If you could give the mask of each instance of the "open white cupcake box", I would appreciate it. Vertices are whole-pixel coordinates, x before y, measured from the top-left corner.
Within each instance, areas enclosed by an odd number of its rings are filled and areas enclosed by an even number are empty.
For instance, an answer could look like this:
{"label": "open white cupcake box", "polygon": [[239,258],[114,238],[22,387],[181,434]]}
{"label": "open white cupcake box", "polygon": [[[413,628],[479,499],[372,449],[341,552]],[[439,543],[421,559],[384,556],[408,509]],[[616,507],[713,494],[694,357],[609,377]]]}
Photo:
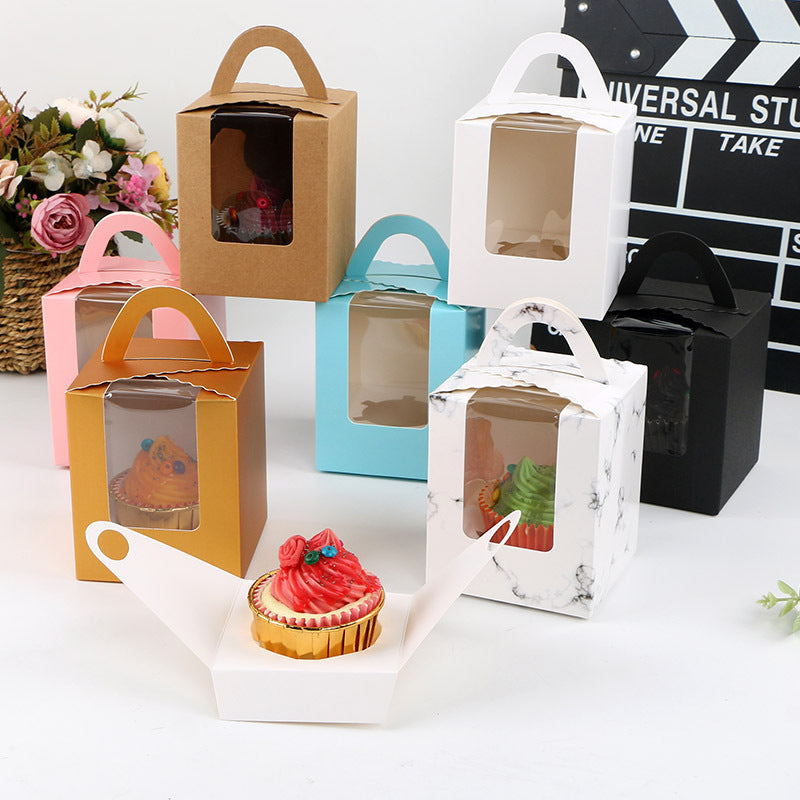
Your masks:
{"label": "open white cupcake box", "polygon": [[[505,522],[510,522],[506,536],[517,524],[520,512],[514,511],[461,553],[413,594],[387,593],[379,618],[383,630],[374,646],[360,652],[318,660],[297,660],[262,649],[250,635],[252,616],[247,597],[252,580],[237,577],[178,550],[118,524],[98,520],[86,528],[86,541],[94,554],[187,645],[211,671],[219,717],[228,720],[374,723],[386,720],[398,673],[442,616],[502,545],[489,541]],[[104,554],[98,541],[105,531],[116,531],[126,539],[129,552],[117,561]],[[307,701],[313,691],[314,703]]]}

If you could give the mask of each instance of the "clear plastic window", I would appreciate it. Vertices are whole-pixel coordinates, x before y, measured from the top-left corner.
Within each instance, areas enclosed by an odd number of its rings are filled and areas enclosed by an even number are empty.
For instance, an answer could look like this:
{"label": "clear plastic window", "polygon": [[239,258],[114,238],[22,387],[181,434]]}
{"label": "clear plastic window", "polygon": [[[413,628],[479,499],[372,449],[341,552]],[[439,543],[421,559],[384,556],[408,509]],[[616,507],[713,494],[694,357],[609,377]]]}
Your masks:
{"label": "clear plastic window", "polygon": [[200,389],[179,382],[156,378],[138,378],[110,383],[104,395],[104,416],[109,504],[112,521],[134,528],[190,531],[197,529],[200,520],[196,420],[196,400]]}
{"label": "clear plastic window", "polygon": [[428,423],[429,321],[433,298],[422,294],[380,291],[366,291],[355,294],[350,304],[349,323],[349,382],[348,411],[350,419],[356,423],[421,429]]}
{"label": "clear plastic window", "polygon": [[498,117],[492,124],[489,165],[485,246],[489,253],[539,259],[564,260],[569,256],[576,140],[579,122],[558,117],[536,114],[518,114]]}
{"label": "clear plastic window", "polygon": [[687,452],[694,329],[687,321],[666,319],[647,311],[634,315],[618,317],[612,324],[609,352],[610,357],[647,365],[648,371],[647,399],[645,420],[644,451],[676,456],[683,456]]}
{"label": "clear plastic window", "polygon": [[[568,400],[535,387],[517,388],[498,387],[477,390],[468,401],[466,414],[463,531],[469,537],[476,538],[513,510],[521,510],[522,517],[506,544],[510,546],[542,551],[552,550],[554,538],[554,509],[559,417]],[[499,541],[504,533],[502,528],[494,538]]]}
{"label": "clear plastic window", "polygon": [[[140,287],[116,285],[86,287],[78,292],[75,302],[75,318],[78,370],[80,370],[103,342],[115,318],[126,301],[134,294],[139,291]],[[152,337],[152,316],[149,312],[141,321],[134,335],[141,337]]]}
{"label": "clear plastic window", "polygon": [[254,104],[230,105],[214,112],[211,118],[211,161],[212,235],[218,241],[254,244],[289,245],[293,238],[293,119],[297,111],[293,109]]}

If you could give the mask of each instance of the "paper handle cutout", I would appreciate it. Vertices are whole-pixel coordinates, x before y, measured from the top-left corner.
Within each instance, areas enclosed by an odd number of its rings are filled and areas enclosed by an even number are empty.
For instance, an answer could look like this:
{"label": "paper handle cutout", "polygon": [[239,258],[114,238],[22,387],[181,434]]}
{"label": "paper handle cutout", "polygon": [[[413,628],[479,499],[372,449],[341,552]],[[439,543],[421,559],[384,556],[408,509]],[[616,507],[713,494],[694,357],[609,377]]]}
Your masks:
{"label": "paper handle cutout", "polygon": [[372,225],[359,242],[349,262],[346,274],[348,278],[364,278],[382,244],[393,235],[406,234],[417,238],[426,248],[441,279],[447,282],[449,269],[449,249],[440,235],[430,224],[416,217],[408,215],[392,215],[380,219]]}
{"label": "paper handle cutout", "polygon": [[[520,510],[514,510],[483,534],[450,562],[436,575],[429,577],[424,586],[414,594],[402,647],[401,666],[406,662],[456,599],[464,592],[475,577],[505,543],[518,524],[521,514]],[[507,523],[507,529],[500,543],[492,543],[491,538]]]}
{"label": "paper handle cutout", "polygon": [[634,255],[621,280],[618,289],[618,295],[636,295],[644,279],[658,258],[667,253],[679,253],[685,256],[699,267],[707,282],[715,304],[730,309],[737,309],[736,299],[726,273],[716,256],[702,240],[685,232],[669,231],[652,236]]}
{"label": "paper handle cutout", "polygon": [[103,218],[95,225],[84,248],[77,270],[79,272],[97,271],[114,258],[104,258],[105,251],[113,235],[127,231],[139,233],[152,243],[166,268],[168,274],[179,277],[179,252],[167,233],[153,220],[139,213],[128,211],[113,213]]}
{"label": "paper handle cutout", "polygon": [[206,308],[193,295],[179,288],[158,286],[143,289],[128,299],[115,319],[104,342],[101,357],[102,362],[123,362],[137,327],[143,316],[154,309],[167,307],[179,311],[191,322],[211,362],[222,364],[232,364],[234,360],[228,343]]}
{"label": "paper handle cutout", "polygon": [[[220,635],[228,618],[232,604],[241,583],[239,578],[159,541],[120,525],[105,521],[95,521],[86,528],[85,535],[89,549],[106,566],[148,607],[208,666],[212,665]],[[100,547],[100,537],[107,531],[115,532],[125,540],[128,550],[121,559],[113,559],[106,555]]]}
{"label": "paper handle cutout", "polygon": [[302,44],[294,35],[283,29],[271,26],[256,26],[242,33],[232,43],[223,58],[214,79],[210,94],[215,95],[226,94],[232,91],[236,79],[247,56],[253,51],[262,47],[271,47],[279,50],[288,56],[309,98],[319,99],[324,101],[328,99],[326,87],[315,64]]}
{"label": "paper handle cutout", "polygon": [[512,99],[521,80],[531,63],[538,58],[547,55],[558,55],[571,63],[579,79],[588,101],[597,106],[609,105],[611,101],[603,78],[597,65],[588,49],[578,40],[565,34],[550,32],[545,32],[529,38],[519,45],[502,68],[489,94],[489,103],[506,103]]}
{"label": "paper handle cutout", "polygon": [[542,323],[553,327],[561,333],[569,345],[581,370],[586,378],[605,384],[609,382],[605,366],[594,344],[580,320],[571,310],[554,300],[543,298],[529,298],[518,301],[507,307],[497,319],[487,335],[475,358],[475,364],[490,366],[499,365],[503,354],[517,331],[523,326],[534,323]]}

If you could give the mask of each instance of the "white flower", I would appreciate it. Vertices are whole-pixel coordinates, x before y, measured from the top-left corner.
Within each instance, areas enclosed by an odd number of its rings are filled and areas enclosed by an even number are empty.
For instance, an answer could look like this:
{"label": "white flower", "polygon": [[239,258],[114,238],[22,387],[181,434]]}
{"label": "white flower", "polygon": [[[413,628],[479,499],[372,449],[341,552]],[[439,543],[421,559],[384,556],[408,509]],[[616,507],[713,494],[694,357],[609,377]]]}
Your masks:
{"label": "white flower", "polygon": [[76,178],[84,179],[94,178],[106,181],[106,172],[112,168],[112,157],[106,150],[100,150],[100,146],[97,142],[89,140],[84,145],[79,155],[72,160],[72,168]]}
{"label": "white flower", "polygon": [[15,176],[18,165],[18,161],[7,159],[0,159],[0,199],[12,200],[16,192],[18,186],[22,179],[22,176]]}
{"label": "white flower", "polygon": [[127,151],[138,152],[144,148],[146,140],[143,132],[133,118],[121,110],[112,108],[102,110],[99,114],[99,123],[110,138],[122,140]]}
{"label": "white flower", "polygon": [[43,182],[46,188],[50,191],[56,191],[61,188],[64,183],[65,179],[72,176],[72,169],[69,163],[65,158],[51,150],[46,153],[42,158],[34,161],[30,173],[31,177]]}
{"label": "white flower", "polygon": [[52,104],[58,108],[61,120],[70,125],[76,129],[80,128],[88,119],[97,120],[97,112],[84,103],[73,97],[56,99]]}

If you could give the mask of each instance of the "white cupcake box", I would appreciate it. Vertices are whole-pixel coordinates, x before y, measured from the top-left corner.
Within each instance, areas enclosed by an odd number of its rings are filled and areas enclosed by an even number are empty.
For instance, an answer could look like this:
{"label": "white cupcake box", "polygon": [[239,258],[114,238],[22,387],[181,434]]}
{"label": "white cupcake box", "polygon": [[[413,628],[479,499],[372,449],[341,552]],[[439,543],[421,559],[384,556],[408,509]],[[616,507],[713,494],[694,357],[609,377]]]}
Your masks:
{"label": "white cupcake box", "polygon": [[[379,620],[383,630],[376,643],[365,651],[319,660],[298,660],[264,650],[252,639],[250,629],[252,618],[247,596],[252,580],[242,579],[151,538],[114,523],[97,520],[86,528],[86,539],[91,551],[159,617],[211,671],[219,717],[228,720],[362,723],[382,722],[386,719],[398,673],[444,613],[500,548],[489,539],[508,520],[513,530],[520,515],[515,511],[485,534],[414,594],[388,593]],[[98,542],[106,530],[122,535],[129,548],[121,560],[108,557]]]}

